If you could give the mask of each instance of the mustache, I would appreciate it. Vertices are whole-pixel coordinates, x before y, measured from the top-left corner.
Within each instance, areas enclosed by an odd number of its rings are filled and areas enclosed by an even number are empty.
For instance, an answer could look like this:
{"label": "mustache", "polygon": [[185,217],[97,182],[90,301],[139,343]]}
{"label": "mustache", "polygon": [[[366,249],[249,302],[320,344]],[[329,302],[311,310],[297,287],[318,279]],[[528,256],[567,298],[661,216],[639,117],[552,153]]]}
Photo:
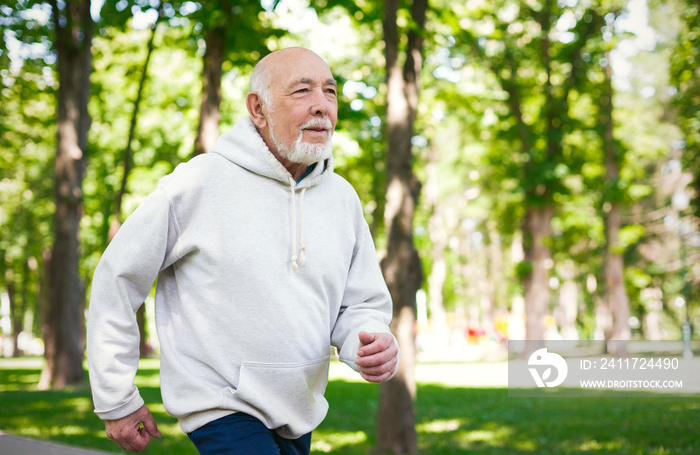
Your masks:
{"label": "mustache", "polygon": [[325,117],[323,118],[314,118],[302,124],[300,128],[301,130],[311,128],[322,128],[327,130],[331,130],[332,124],[329,118]]}

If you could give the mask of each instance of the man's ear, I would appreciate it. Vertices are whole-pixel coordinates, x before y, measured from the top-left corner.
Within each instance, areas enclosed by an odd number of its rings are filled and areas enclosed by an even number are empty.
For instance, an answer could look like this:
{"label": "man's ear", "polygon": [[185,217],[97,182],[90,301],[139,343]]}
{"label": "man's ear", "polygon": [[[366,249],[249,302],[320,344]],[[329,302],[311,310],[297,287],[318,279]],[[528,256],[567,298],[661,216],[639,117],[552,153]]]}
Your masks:
{"label": "man's ear", "polygon": [[249,92],[246,97],[246,105],[251,118],[254,123],[258,128],[262,129],[267,127],[267,120],[263,111],[262,100],[259,95],[255,92]]}

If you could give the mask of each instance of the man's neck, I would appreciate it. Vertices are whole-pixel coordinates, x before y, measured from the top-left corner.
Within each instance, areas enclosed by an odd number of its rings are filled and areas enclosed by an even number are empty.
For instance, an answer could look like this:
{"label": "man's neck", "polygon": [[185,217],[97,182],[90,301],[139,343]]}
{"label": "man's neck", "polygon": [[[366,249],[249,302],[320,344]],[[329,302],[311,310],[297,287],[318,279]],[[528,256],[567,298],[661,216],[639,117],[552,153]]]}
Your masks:
{"label": "man's neck", "polygon": [[296,163],[292,163],[292,166],[285,166],[292,176],[295,181],[297,182],[303,178],[307,172],[308,166],[305,164]]}
{"label": "man's neck", "polygon": [[305,164],[292,162],[283,157],[277,152],[271,150],[276,159],[283,165],[292,176],[292,178],[296,181],[300,180],[305,174],[307,170],[308,166]]}
{"label": "man's neck", "polygon": [[308,165],[306,170],[305,172],[300,178],[296,179],[295,179],[297,183],[299,183],[310,174],[313,172],[317,164],[318,163],[313,163],[309,165]]}

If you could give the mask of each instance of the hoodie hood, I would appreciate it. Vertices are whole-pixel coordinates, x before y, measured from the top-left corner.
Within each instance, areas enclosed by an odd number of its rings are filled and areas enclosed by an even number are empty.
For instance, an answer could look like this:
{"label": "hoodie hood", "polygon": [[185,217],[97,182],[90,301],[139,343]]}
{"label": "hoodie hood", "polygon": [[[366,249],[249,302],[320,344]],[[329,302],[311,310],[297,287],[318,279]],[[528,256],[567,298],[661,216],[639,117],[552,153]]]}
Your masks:
{"label": "hoodie hood", "polygon": [[278,181],[283,184],[293,186],[299,189],[307,188],[318,185],[328,178],[333,172],[333,160],[332,156],[317,164],[313,171],[300,182],[296,184],[287,170],[275,157],[266,145],[250,117],[246,116],[237,122],[232,129],[219,137],[211,148],[210,153],[217,153],[234,163],[258,175]]}
{"label": "hoodie hood", "polygon": [[[251,172],[264,177],[275,180],[290,187],[290,200],[291,220],[290,227],[292,242],[292,254],[289,260],[294,273],[298,272],[299,266],[305,264],[304,221],[304,198],[307,188],[319,185],[333,173],[333,162],[332,155],[322,162],[318,162],[310,174],[297,183],[293,177],[272,153],[266,145],[250,117],[245,117],[237,122],[231,130],[218,138],[209,153],[217,153],[235,164]],[[297,190],[299,190],[299,201],[297,204]]]}

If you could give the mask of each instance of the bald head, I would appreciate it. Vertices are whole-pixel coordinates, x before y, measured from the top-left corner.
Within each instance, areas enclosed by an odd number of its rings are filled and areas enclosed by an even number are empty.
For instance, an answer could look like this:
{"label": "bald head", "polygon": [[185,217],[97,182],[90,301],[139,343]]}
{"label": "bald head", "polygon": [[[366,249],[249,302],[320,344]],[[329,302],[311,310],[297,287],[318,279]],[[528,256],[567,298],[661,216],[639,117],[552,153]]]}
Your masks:
{"label": "bald head", "polygon": [[271,108],[274,103],[273,97],[271,93],[273,82],[289,72],[292,68],[297,67],[304,62],[313,62],[326,68],[330,75],[330,70],[324,60],[312,51],[308,49],[300,47],[291,47],[272,52],[259,61],[252,72],[250,80],[249,93],[253,92],[257,93],[266,105]]}

